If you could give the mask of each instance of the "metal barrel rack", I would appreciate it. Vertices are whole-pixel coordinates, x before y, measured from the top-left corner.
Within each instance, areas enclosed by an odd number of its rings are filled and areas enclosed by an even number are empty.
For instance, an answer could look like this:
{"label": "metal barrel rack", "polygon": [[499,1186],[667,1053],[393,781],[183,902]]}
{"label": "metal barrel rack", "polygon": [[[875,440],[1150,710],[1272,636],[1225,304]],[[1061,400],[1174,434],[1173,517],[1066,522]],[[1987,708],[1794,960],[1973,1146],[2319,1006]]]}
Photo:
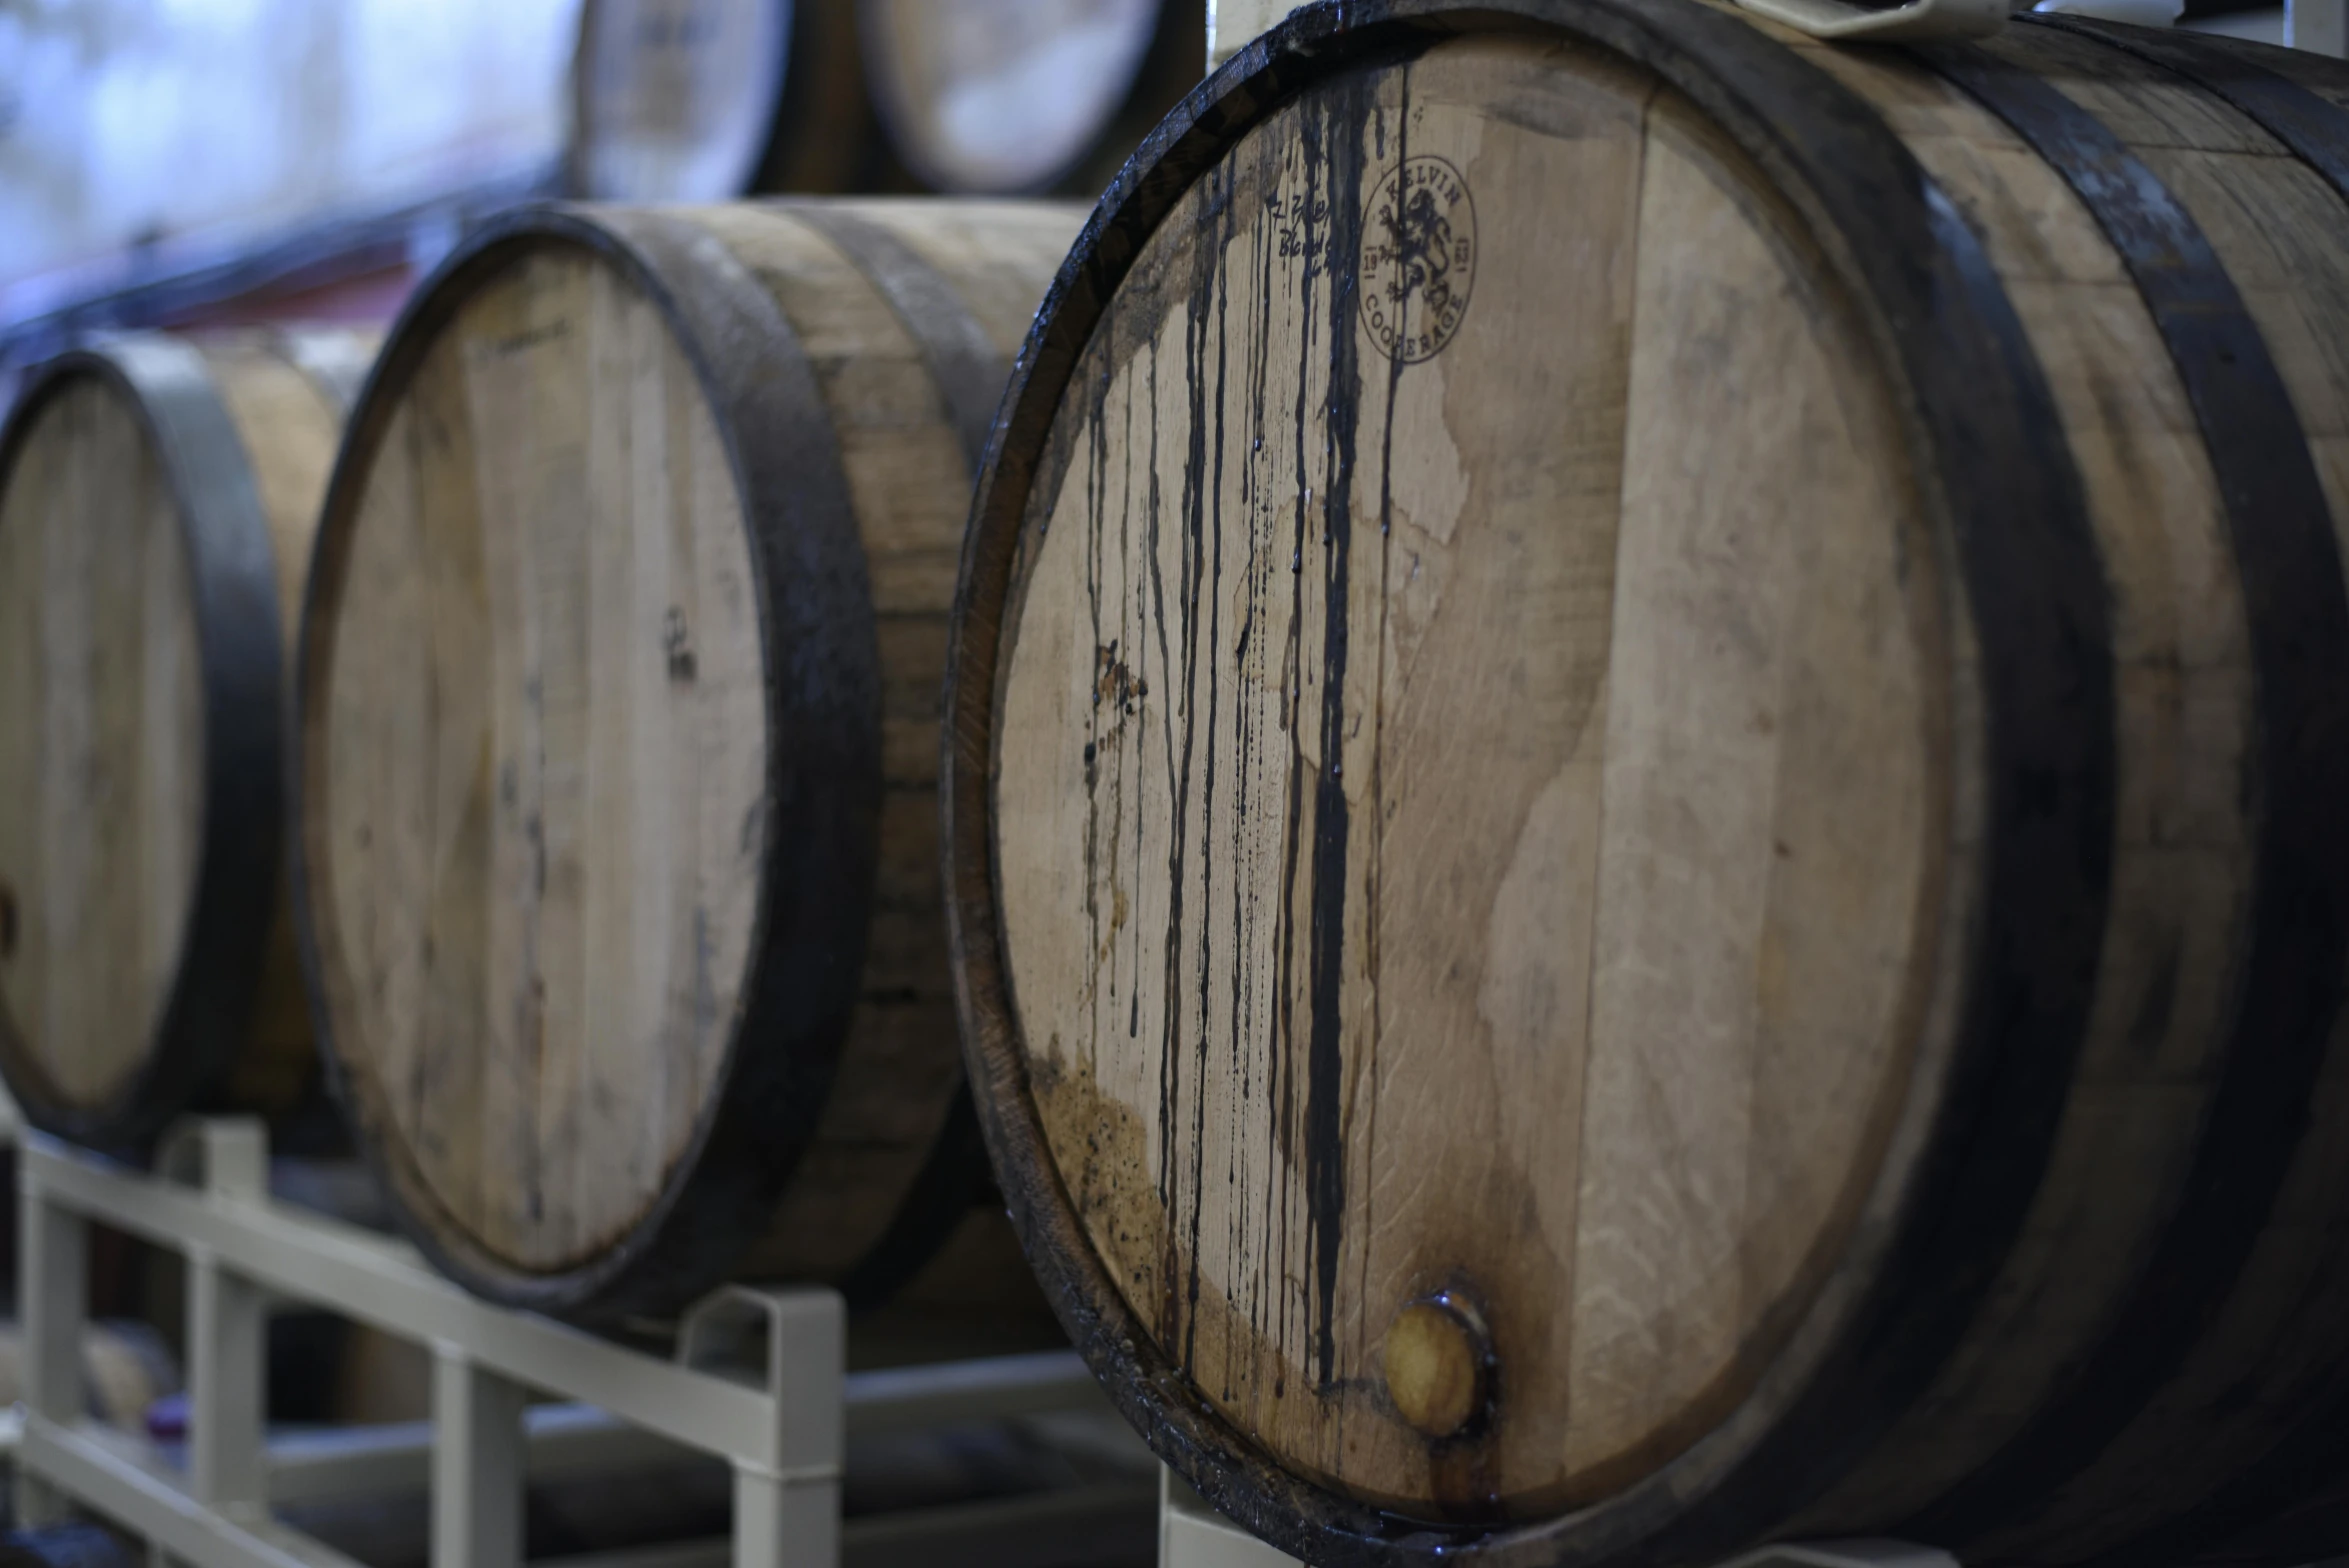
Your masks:
{"label": "metal barrel rack", "polygon": [[[28,1130],[20,1144],[19,1284],[26,1378],[15,1486],[20,1524],[54,1523],[78,1507],[146,1541],[153,1560],[220,1568],[358,1568],[350,1558],[273,1517],[273,1504],[429,1487],[434,1568],[519,1568],[526,1478],[629,1466],[684,1451],[717,1457],[732,1467],[732,1540],[595,1559],[598,1568],[731,1563],[738,1568],[863,1568],[935,1560],[942,1546],[963,1561],[988,1540],[1082,1542],[1102,1521],[1147,1505],[1149,1483],[1087,1485],[1039,1495],[841,1521],[841,1491],[847,1436],[1098,1407],[1103,1397],[1073,1353],[1056,1353],[848,1375],[844,1303],[830,1289],[723,1289],[684,1318],[673,1359],[625,1347],[555,1321],[488,1305],[438,1276],[404,1243],[269,1198],[265,1134],[256,1120],[191,1122],[158,1166],[195,1169],[193,1183],[132,1170]],[[83,1418],[78,1351],[86,1316],[88,1226],[94,1221],[186,1257],[188,1419],[184,1465],[153,1444]],[[322,1308],[432,1351],[432,1421],[272,1439],[264,1424],[264,1331],[272,1299]]]}
{"label": "metal barrel rack", "polygon": [[[1303,1568],[1297,1562],[1215,1514],[1194,1490],[1169,1470],[1162,1473],[1159,1544],[1159,1568]],[[1901,1541],[1863,1539],[1775,1545],[1733,1559],[1718,1568],[1961,1568],[1956,1559],[1946,1552]]]}

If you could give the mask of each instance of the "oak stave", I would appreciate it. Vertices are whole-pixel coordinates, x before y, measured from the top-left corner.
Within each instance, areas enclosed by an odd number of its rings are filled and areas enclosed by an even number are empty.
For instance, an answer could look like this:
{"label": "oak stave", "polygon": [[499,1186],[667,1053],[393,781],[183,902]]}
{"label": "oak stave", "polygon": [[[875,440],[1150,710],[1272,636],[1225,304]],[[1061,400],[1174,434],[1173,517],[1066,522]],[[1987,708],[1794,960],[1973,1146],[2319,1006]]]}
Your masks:
{"label": "oak stave", "polygon": [[980,1120],[1032,1261],[1081,1350],[1156,1450],[1229,1515],[1314,1563],[1714,1561],[1773,1539],[1891,1536],[1988,1562],[2298,1561],[2339,1552],[2349,1474],[2349,1036],[2341,1029],[2349,844],[2338,825],[2349,629],[2340,539],[2349,500],[2349,69],[2308,56],[2062,19],[2019,21],[1985,45],[1838,49],[1696,2],[1397,0],[1311,8],[1238,57],[1160,131],[1108,195],[1024,351],[982,480],[957,601],[945,767],[950,926]]}
{"label": "oak stave", "polygon": [[819,1279],[875,1303],[917,1277],[990,1191],[955,1040],[937,882],[934,773],[944,624],[971,471],[1007,362],[1081,214],[1038,205],[787,202],[693,209],[547,208],[501,221],[455,255],[396,328],[337,467],[306,610],[296,699],[300,923],[333,1083],[410,1232],[447,1273],[492,1299],[594,1320],[663,1317],[729,1277]]}
{"label": "oak stave", "polygon": [[140,334],[94,340],[33,372],[0,439],[0,783],[10,804],[0,828],[0,1075],[32,1124],[67,1139],[141,1156],[175,1116],[194,1111],[292,1112],[306,1100],[316,1069],[282,879],[281,734],[284,649],[341,420],[374,350],[372,335],[328,330],[247,330],[192,337]]}

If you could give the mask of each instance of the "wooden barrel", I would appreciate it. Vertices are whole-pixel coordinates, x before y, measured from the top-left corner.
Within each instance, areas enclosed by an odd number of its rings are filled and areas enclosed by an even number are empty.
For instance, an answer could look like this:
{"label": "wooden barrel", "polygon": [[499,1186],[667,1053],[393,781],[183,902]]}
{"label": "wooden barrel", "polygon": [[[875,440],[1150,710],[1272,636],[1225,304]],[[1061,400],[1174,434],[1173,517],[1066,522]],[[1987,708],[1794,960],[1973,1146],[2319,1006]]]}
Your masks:
{"label": "wooden barrel", "polygon": [[767,147],[782,100],[793,10],[787,0],[585,0],[574,72],[575,118],[570,143],[570,188],[592,200],[723,200],[747,191]]}
{"label": "wooden barrel", "polygon": [[644,203],[721,201],[756,191],[841,192],[913,188],[888,147],[863,77],[855,0],[584,0],[573,79],[574,115],[567,156],[567,189],[589,199]]}
{"label": "wooden barrel", "polygon": [[1090,196],[1100,191],[1149,130],[1204,74],[1206,25],[1201,0],[860,0],[864,55],[874,100],[900,159],[921,181],[940,191],[980,194],[1062,189]]}
{"label": "wooden barrel", "polygon": [[977,502],[958,600],[948,704],[948,890],[966,1038],[983,1122],[1030,1257],[1093,1366],[1159,1451],[1221,1508],[1309,1562],[1695,1563],[1775,1538],[1896,1537],[1989,1563],[2161,1562],[2211,1554],[2349,1475],[2349,593],[2349,67],[2096,23],[2018,21],[1980,45],[1831,48],[1692,0],[1370,0],[1310,8],[1231,61],[1113,187],[1024,350]]}
{"label": "wooden barrel", "polygon": [[192,1109],[291,1110],[313,1079],[315,1062],[281,881],[281,668],[317,513],[347,405],[365,371],[373,340],[349,333],[247,331],[200,338],[142,335],[99,340],[49,363],[30,378],[0,438],[0,1009],[0,1076],[36,1127],[100,1147],[140,1153],[173,1117]]}
{"label": "wooden barrel", "polygon": [[1083,214],[1038,205],[797,203],[684,210],[545,209],[497,223],[466,244],[411,304],[354,419],[326,505],[299,656],[297,830],[304,937],[336,1085],[407,1224],[441,1267],[486,1297],[586,1318],[662,1314],[729,1276],[832,1280],[857,1300],[879,1297],[938,1248],[986,1188],[956,1044],[937,871],[935,781],[946,618],[972,475],[1012,354]]}

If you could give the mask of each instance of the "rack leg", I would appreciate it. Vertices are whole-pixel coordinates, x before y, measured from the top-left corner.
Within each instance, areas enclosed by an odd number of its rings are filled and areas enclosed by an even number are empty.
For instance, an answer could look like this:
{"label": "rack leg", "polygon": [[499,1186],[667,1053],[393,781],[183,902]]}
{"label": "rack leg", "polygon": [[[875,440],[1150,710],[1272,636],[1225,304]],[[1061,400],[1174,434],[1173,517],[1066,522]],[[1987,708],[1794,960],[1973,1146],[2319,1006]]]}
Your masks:
{"label": "rack leg", "polygon": [[837,1477],[781,1478],[737,1466],[734,1481],[734,1568],[835,1568],[840,1561],[840,1483]]}
{"label": "rack leg", "polygon": [[2291,47],[2317,52],[2338,58],[2349,57],[2349,0],[2287,0],[2285,43]]}
{"label": "rack leg", "polygon": [[[257,1286],[228,1272],[208,1250],[191,1248],[188,1255],[189,1471],[194,1498],[229,1516],[252,1517],[267,1512],[265,1411],[266,1371],[266,1298]],[[266,1198],[267,1149],[263,1125],[254,1118],[225,1118],[182,1125],[179,1146],[199,1161],[203,1186],[213,1196],[239,1202],[260,1202]]]}
{"label": "rack leg", "polygon": [[[23,1390],[29,1413],[61,1424],[75,1421],[83,1413],[83,1346],[87,1305],[87,1224],[80,1217],[52,1206],[33,1180],[20,1183],[19,1276],[24,1341]],[[61,1522],[68,1516],[64,1498],[20,1463],[15,1469],[15,1515],[20,1526],[31,1527]]]}
{"label": "rack leg", "polygon": [[435,1344],[431,1562],[434,1568],[519,1568],[523,1560],[524,1438],[522,1419],[527,1393],[522,1387],[476,1366],[454,1347]]}
{"label": "rack leg", "polygon": [[1214,1513],[1189,1485],[1169,1469],[1161,1469],[1160,1568],[1303,1568],[1295,1560],[1262,1543]]}
{"label": "rack leg", "polygon": [[680,1325],[679,1358],[687,1365],[737,1376],[758,1373],[773,1401],[777,1422],[767,1454],[756,1464],[737,1457],[734,1475],[733,1562],[736,1568],[838,1568],[840,1560],[840,1480],[845,1448],[845,1305],[837,1293],[819,1289],[765,1290],[731,1287],[697,1305]]}
{"label": "rack leg", "polygon": [[265,1510],[267,1491],[264,1419],[266,1314],[264,1294],[250,1283],[227,1273],[210,1253],[193,1252],[189,1270],[189,1470],[195,1499],[231,1515],[252,1515]]}

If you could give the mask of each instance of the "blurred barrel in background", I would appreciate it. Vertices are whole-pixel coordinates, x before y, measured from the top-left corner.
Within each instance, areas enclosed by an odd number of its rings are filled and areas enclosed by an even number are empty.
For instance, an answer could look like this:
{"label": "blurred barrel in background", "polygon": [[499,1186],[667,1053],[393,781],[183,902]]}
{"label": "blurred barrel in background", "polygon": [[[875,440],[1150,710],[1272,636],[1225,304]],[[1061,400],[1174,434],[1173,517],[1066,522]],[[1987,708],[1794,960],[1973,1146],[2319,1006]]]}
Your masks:
{"label": "blurred barrel in background", "polygon": [[854,0],[585,0],[574,80],[575,116],[569,154],[569,189],[592,200],[706,202],[766,192],[845,192],[892,188],[906,183],[878,127],[862,70]]}
{"label": "blurred barrel in background", "polygon": [[1206,29],[1203,0],[859,0],[867,71],[896,152],[917,178],[936,190],[974,194],[1063,189],[1088,196],[1102,189],[1140,140],[1203,76]]}
{"label": "blurred barrel in background", "polygon": [[1987,43],[1834,48],[1689,0],[1365,0],[1311,8],[1241,53],[1110,196],[1023,356],[971,525],[947,715],[950,901],[975,1093],[1029,1255],[1104,1382],[1161,1453],[1224,1510],[1309,1562],[1706,1563],[1772,1540],[1893,1537],[1985,1563],[2217,1562],[2282,1517],[2310,1523],[2269,1561],[2338,1555],[2349,1485],[2349,579],[2349,66],[2310,55],[2067,19],[2018,19]]}
{"label": "blurred barrel in background", "polygon": [[315,1061],[283,897],[280,734],[285,648],[344,411],[366,371],[370,337],[326,332],[245,332],[195,339],[148,335],[108,339],[54,361],[32,377],[0,441],[0,828],[0,1074],[33,1124],[68,1138],[134,1152],[186,1109],[290,1110],[313,1079]]}
{"label": "blurred barrel in background", "polygon": [[[1070,205],[797,202],[686,210],[550,209],[513,216],[472,239],[410,307],[354,420],[327,505],[304,627],[298,684],[300,881],[305,939],[338,1088],[410,1229],[444,1269],[492,1299],[585,1317],[665,1313],[730,1275],[824,1280],[876,1301],[950,1242],[988,1189],[957,1050],[937,878],[935,778],[945,627],[973,470],[1015,348],[1083,216]],[[994,1267],[1036,1300],[998,1208]]]}
{"label": "blurred barrel in background", "polygon": [[570,144],[569,188],[589,199],[711,201],[747,191],[766,152],[782,99],[794,7],[788,0],[584,0],[574,82],[576,101]]}

